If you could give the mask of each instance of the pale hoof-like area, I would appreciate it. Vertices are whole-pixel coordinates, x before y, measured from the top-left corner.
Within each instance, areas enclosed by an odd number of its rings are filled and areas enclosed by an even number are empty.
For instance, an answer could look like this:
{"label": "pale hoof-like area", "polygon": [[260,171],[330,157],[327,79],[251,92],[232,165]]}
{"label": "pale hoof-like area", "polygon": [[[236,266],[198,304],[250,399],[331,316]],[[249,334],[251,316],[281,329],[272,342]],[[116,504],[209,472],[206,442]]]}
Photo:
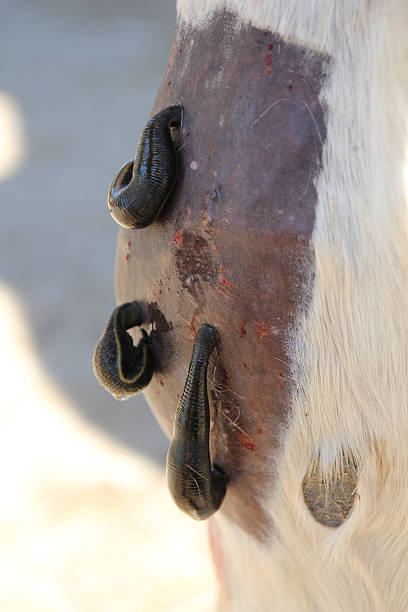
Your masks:
{"label": "pale hoof-like area", "polygon": [[355,461],[351,457],[344,456],[341,465],[334,466],[331,473],[324,475],[320,461],[312,461],[306,473],[302,483],[302,489],[305,503],[317,522],[330,527],[338,527],[348,518],[353,506],[357,489],[358,471]]}

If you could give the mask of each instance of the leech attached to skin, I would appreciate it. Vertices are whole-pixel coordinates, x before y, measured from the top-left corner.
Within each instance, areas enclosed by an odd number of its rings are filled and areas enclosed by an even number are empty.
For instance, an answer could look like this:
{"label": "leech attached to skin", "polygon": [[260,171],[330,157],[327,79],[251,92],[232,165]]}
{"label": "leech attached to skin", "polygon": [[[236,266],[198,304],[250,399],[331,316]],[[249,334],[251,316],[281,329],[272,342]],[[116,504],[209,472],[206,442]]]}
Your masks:
{"label": "leech attached to skin", "polygon": [[111,184],[108,195],[108,208],[115,221],[120,225],[127,228],[143,228],[149,226],[159,214],[174,189],[177,178],[177,153],[171,134],[171,127],[180,127],[183,110],[181,105],[175,105],[166,108],[157,114],[146,124],[140,138],[135,158],[123,165]]}
{"label": "leech attached to skin", "polygon": [[148,334],[142,329],[143,338],[135,346],[130,335],[126,330],[143,323],[143,312],[138,302],[125,303],[115,308],[99,341],[94,351],[93,358],[93,367],[95,376],[100,384],[117,399],[126,399],[142,391],[148,384],[152,377],[154,369],[154,362]]}
{"label": "leech attached to skin", "polygon": [[207,389],[207,369],[210,356],[214,348],[218,343],[218,333],[212,326],[205,324],[200,327],[196,337],[184,390],[179,402],[174,420],[173,437],[167,456],[167,480],[170,491],[178,507],[196,520],[206,519],[220,507],[226,491],[227,477],[221,468],[215,465],[211,465],[209,443],[210,417]]}

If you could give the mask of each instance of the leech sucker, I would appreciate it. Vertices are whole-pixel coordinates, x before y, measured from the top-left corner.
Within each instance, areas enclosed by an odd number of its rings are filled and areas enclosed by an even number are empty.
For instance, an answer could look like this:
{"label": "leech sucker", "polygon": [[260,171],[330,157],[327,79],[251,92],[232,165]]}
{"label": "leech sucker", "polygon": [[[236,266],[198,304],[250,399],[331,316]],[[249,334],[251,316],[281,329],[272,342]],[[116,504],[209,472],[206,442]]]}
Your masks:
{"label": "leech sucker", "polygon": [[160,213],[164,205],[173,191],[177,180],[178,165],[176,148],[171,133],[171,127],[179,128],[182,120],[183,110],[182,105],[173,105],[161,111],[148,121],[141,134],[135,158],[123,165],[112,182],[108,195],[108,208],[114,220],[120,225],[126,228],[143,228],[149,226]]}
{"label": "leech sucker", "polygon": [[214,348],[218,343],[218,333],[215,328],[207,324],[202,324],[195,339],[188,373],[183,392],[176,411],[173,429],[173,436],[167,456],[167,480],[169,488],[175,502],[180,509],[196,520],[206,519],[220,507],[226,491],[227,477],[221,468],[211,464],[209,443],[210,415],[207,388],[207,372],[209,359]]}
{"label": "leech sucker", "polygon": [[148,334],[142,329],[143,336],[135,347],[131,337],[127,330],[135,326],[140,326],[143,321],[143,314],[140,304],[136,301],[125,303],[115,308],[98,343],[95,348],[93,355],[93,368],[95,376],[100,384],[117,399],[126,399],[140,392],[150,383],[154,370],[154,361]]}

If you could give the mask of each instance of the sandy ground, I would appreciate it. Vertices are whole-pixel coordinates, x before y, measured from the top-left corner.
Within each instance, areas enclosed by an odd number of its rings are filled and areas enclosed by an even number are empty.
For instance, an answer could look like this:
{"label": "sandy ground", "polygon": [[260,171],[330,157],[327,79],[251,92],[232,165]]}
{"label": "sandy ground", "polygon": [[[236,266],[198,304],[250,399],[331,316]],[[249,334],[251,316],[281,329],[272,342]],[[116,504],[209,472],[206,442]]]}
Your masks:
{"label": "sandy ground", "polygon": [[214,598],[213,578],[206,546],[206,526],[191,522],[173,506],[164,483],[164,460],[168,444],[142,397],[118,403],[97,385],[91,370],[91,353],[114,305],[114,261],[117,230],[106,209],[106,193],[114,171],[134,154],[139,134],[150,112],[168,55],[175,19],[174,4],[163,0],[150,3],[126,0],[73,0],[62,3],[16,0],[3,4],[0,25],[0,201],[2,209],[0,228],[0,312],[2,400],[0,410],[1,493],[0,498],[0,610],[6,612],[57,611],[155,611],[212,610]]}

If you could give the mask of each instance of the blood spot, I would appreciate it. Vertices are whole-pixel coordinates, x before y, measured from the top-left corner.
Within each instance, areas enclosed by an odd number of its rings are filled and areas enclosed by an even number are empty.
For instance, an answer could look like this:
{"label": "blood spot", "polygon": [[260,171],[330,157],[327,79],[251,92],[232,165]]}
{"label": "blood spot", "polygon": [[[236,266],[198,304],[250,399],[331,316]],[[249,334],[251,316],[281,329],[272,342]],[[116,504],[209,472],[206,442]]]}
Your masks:
{"label": "blood spot", "polygon": [[131,242],[129,239],[127,243],[128,247],[129,249],[131,246]]}
{"label": "blood spot", "polygon": [[246,336],[245,321],[240,321],[240,322],[237,327],[237,330],[240,337],[243,337],[245,334]]}
{"label": "blood spot", "polygon": [[227,289],[229,289],[233,287],[233,284],[227,280],[223,278],[221,278],[221,284]]}
{"label": "blood spot", "polygon": [[254,325],[255,325],[255,329],[257,336],[261,339],[279,335],[279,329],[278,329],[271,325],[267,323],[263,322],[255,322]]}
{"label": "blood spot", "polygon": [[268,50],[272,50],[273,49],[273,45],[271,44],[270,44],[267,46]]}
{"label": "blood spot", "polygon": [[253,451],[257,449],[256,444],[250,441],[246,436],[241,433],[238,433],[238,438],[242,446],[248,450]]}
{"label": "blood spot", "polygon": [[125,261],[129,261],[130,255],[128,252],[125,256]]}
{"label": "blood spot", "polygon": [[259,428],[258,431],[259,434],[262,434],[263,433],[263,429],[261,428]]}
{"label": "blood spot", "polygon": [[268,74],[268,76],[272,75],[273,71],[272,64],[272,55],[270,54],[264,54],[264,62],[267,74]]}
{"label": "blood spot", "polygon": [[191,320],[189,325],[189,329],[192,331],[193,338],[195,338],[197,334],[196,326],[195,324],[197,321],[197,319],[194,315]]}
{"label": "blood spot", "polygon": [[177,248],[180,248],[182,244],[183,236],[182,238],[182,233],[179,231],[178,231],[173,239],[173,241]]}

